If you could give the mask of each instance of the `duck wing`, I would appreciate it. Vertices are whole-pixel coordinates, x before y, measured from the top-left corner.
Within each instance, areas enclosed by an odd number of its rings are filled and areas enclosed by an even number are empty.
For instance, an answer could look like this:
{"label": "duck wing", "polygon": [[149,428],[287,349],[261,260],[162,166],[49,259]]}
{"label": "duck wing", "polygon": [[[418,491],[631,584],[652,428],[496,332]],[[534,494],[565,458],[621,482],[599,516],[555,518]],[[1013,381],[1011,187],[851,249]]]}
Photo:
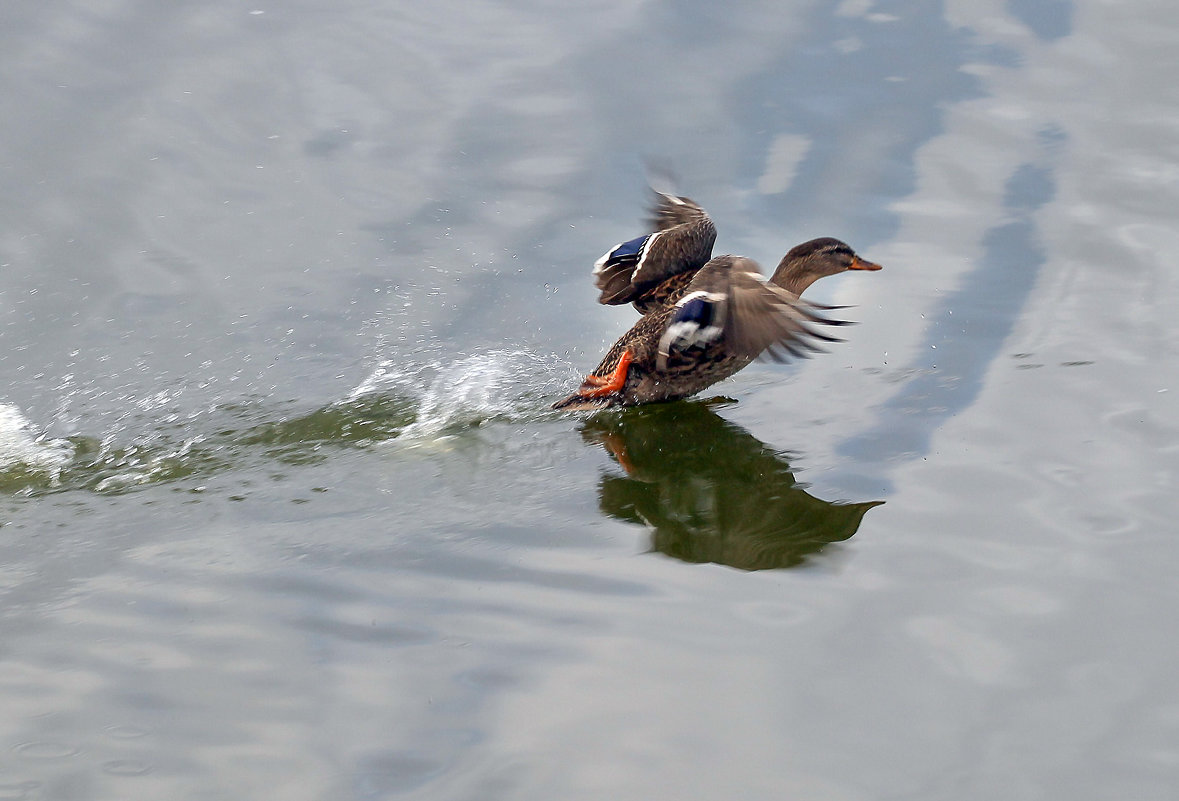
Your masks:
{"label": "duck wing", "polygon": [[719,256],[699,270],[678,302],[659,342],[658,369],[664,369],[671,356],[691,357],[693,351],[720,347],[730,355],[752,359],[764,355],[775,361],[803,358],[823,349],[818,343],[842,340],[817,329],[815,325],[846,325],[846,321],[830,319],[820,313],[835,308],[811,303],[767,281],[751,259],[733,256]]}
{"label": "duck wing", "polygon": [[596,287],[600,290],[599,303],[617,305],[634,302],[644,314],[649,308],[637,302],[669,278],[683,273],[694,272],[708,262],[716,236],[715,226],[705,210],[690,199],[652,190],[653,196],[649,222],[652,232],[617,245],[595,262],[593,273]]}

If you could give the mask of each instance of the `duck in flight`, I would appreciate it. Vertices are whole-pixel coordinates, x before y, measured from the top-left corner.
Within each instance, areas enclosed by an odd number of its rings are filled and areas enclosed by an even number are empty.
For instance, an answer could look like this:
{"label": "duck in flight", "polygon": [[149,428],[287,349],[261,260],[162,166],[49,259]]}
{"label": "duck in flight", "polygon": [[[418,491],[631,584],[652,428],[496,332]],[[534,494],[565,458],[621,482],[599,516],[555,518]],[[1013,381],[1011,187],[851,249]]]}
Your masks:
{"label": "duck in flight", "polygon": [[633,304],[642,316],[614,345],[576,392],[552,405],[556,409],[581,410],[673,400],[688,397],[732,375],[762,355],[779,362],[821,350],[819,343],[840,340],[817,327],[847,325],[824,314],[837,308],[803,301],[800,294],[819,278],[851,270],[875,271],[882,267],[858,256],[848,245],[834,238],[814,239],[790,249],[767,280],[754,260],[734,255],[711,256],[717,230],[706,211],[690,199],[655,190],[650,222],[652,233],[618,244],[597,261],[593,272],[601,304]]}

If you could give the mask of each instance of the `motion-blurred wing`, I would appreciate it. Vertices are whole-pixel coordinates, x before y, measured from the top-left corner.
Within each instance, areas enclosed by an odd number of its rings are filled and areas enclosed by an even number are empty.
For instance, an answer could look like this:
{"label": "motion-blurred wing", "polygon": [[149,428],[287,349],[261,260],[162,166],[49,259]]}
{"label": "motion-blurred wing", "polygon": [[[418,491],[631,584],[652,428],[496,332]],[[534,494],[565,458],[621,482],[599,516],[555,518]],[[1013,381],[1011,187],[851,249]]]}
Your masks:
{"label": "motion-blurred wing", "polygon": [[595,263],[593,272],[595,284],[601,291],[599,303],[614,305],[635,301],[667,279],[680,273],[697,271],[709,260],[716,235],[715,226],[705,211],[690,199],[655,191],[650,222],[654,232],[616,245]]}
{"label": "motion-blurred wing", "polygon": [[845,325],[845,321],[829,319],[819,313],[829,308],[807,302],[765,280],[752,260],[740,257],[724,256],[712,260],[701,269],[676,307],[659,345],[659,367],[663,368],[674,353],[688,355],[692,350],[720,346],[731,355],[752,358],[764,355],[776,361],[807,357],[813,352],[823,350],[817,342],[841,340],[817,329],[816,325]]}

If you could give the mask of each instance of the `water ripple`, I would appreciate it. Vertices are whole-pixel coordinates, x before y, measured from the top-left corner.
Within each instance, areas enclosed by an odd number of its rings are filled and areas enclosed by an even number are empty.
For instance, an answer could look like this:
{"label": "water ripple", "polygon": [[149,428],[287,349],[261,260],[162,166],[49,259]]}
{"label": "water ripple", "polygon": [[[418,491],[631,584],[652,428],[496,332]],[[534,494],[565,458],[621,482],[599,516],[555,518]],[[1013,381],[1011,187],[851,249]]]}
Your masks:
{"label": "water ripple", "polygon": [[549,416],[548,402],[575,379],[573,367],[554,356],[519,350],[491,350],[448,361],[383,361],[357,386],[340,399],[310,411],[298,409],[298,402],[246,401],[224,404],[184,414],[155,395],[128,405],[135,410],[102,436],[79,435],[53,440],[40,433],[15,405],[0,405],[0,492],[25,495],[81,488],[100,493],[123,493],[141,486],[214,475],[245,464],[309,464],[323,461],[332,448],[359,448],[395,441],[416,447],[429,442],[451,438],[492,421],[535,420]]}

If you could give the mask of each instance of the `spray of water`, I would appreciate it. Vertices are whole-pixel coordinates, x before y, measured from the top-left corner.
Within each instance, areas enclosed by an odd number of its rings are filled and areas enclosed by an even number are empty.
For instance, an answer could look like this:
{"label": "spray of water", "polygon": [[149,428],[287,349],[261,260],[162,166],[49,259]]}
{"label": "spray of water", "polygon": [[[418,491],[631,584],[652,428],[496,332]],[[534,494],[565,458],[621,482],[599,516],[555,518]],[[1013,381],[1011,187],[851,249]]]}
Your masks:
{"label": "spray of water", "polygon": [[75,449],[69,441],[61,439],[50,439],[38,432],[17,406],[10,404],[0,404],[0,476],[19,474],[37,475],[48,478],[52,483],[57,481],[63,468],[71,461]]}
{"label": "spray of water", "polygon": [[401,441],[420,441],[479,425],[491,420],[513,420],[534,416],[544,407],[546,399],[573,381],[574,369],[554,356],[546,356],[522,350],[492,350],[445,362],[439,361],[414,365],[400,365],[392,361],[383,362],[347,396],[346,402],[373,394],[392,393],[412,398],[417,410],[416,419],[397,435]]}
{"label": "spray of water", "polygon": [[139,486],[209,475],[251,462],[277,461],[292,464],[322,458],[325,448],[365,447],[382,442],[414,447],[448,441],[488,422],[538,420],[552,415],[547,406],[577,380],[573,367],[558,357],[521,350],[493,349],[456,358],[440,358],[428,361],[383,361],[345,397],[322,407],[294,413],[290,404],[273,404],[264,400],[221,404],[187,413],[178,406],[174,395],[157,392],[125,404],[126,411],[99,436],[75,435],[68,439],[50,439],[38,431],[16,406],[0,404],[0,491],[24,493],[83,487],[98,492],[124,492]]}

